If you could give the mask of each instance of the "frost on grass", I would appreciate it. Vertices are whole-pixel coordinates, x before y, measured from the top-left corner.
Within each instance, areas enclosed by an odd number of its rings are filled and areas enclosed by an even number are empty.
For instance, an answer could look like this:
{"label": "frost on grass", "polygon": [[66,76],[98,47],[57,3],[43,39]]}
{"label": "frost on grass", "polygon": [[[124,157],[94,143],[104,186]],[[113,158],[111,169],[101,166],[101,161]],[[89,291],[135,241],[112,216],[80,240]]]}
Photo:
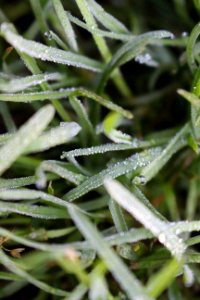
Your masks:
{"label": "frost on grass", "polygon": [[83,68],[94,71],[99,72],[102,70],[102,65],[98,62],[89,58],[83,56],[69,51],[65,51],[52,47],[47,46],[38,42],[33,41],[25,39],[16,33],[11,23],[3,23],[0,28],[0,34],[3,35],[6,40],[16,49],[23,53],[25,53],[32,57],[40,59],[44,61],[48,61],[56,63],[65,64],[70,66],[74,66],[78,68]]}
{"label": "frost on grass", "polygon": [[92,190],[101,186],[106,177],[115,178],[116,178],[122,175],[127,174],[146,165],[148,165],[150,161],[154,158],[162,150],[158,147],[153,149],[147,150],[141,153],[137,153],[128,158],[123,161],[120,161],[103,170],[99,173],[91,177],[90,177],[84,181],[79,186],[72,190],[64,196],[64,200],[65,199],[69,201],[72,201],[78,198]]}
{"label": "frost on grass", "polygon": [[52,106],[51,105],[47,105],[42,108],[14,134],[13,138],[4,144],[0,149],[0,175],[8,169],[12,164],[25,150],[40,134],[47,126],[52,119],[54,115],[54,110]]}
{"label": "frost on grass", "polygon": [[136,198],[134,194],[132,194],[125,188],[119,183],[108,178],[105,182],[105,186],[112,198],[121,206],[125,209],[131,214],[141,223],[148,229],[159,239],[160,243],[164,244],[167,249],[179,260],[183,257],[182,256],[186,249],[186,246],[181,238],[179,238],[176,234],[167,231],[168,226],[169,227],[168,223],[163,221],[159,219],[143,204]]}

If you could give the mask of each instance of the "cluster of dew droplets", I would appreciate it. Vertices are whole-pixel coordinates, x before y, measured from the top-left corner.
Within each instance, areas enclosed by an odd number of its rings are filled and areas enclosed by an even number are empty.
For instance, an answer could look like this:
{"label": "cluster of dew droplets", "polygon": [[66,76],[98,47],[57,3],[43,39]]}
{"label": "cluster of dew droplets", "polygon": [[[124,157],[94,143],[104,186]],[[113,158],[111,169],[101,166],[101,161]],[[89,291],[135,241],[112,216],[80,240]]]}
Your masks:
{"label": "cluster of dew droplets", "polygon": [[161,232],[158,237],[158,239],[160,242],[161,243],[166,246],[166,247],[171,253],[174,256],[179,260],[183,257],[182,256],[186,249],[186,246],[181,238],[177,237],[175,234],[167,232]]}
{"label": "cluster of dew droplets", "polygon": [[158,65],[159,65],[157,61],[155,61],[149,53],[144,53],[146,54],[141,54],[136,56],[135,59],[135,61],[141,64],[144,64],[148,66],[154,67],[158,67]]}

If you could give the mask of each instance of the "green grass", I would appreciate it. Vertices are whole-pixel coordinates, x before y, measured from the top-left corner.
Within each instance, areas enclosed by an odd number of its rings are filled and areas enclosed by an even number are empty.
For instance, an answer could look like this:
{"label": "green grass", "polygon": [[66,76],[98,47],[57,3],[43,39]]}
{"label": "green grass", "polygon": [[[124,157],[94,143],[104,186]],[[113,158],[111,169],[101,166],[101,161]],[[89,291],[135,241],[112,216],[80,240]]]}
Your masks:
{"label": "green grass", "polygon": [[48,299],[77,300],[81,299],[102,300],[199,299],[198,293],[200,281],[199,263],[200,223],[199,219],[200,171],[199,149],[200,137],[200,49],[199,45],[200,25],[199,21],[200,9],[199,1],[174,0],[168,1],[148,0],[105,1],[83,0],[68,1],[52,0],[8,1],[2,0],[0,8],[0,236],[0,299],[44,300]]}

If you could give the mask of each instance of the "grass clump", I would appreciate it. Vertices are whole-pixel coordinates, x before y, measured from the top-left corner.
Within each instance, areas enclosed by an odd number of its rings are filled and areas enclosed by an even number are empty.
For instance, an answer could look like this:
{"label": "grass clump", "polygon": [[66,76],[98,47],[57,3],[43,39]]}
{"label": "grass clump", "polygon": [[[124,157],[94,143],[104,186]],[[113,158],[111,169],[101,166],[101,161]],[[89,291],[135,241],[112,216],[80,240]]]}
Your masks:
{"label": "grass clump", "polygon": [[[11,2],[2,0],[0,10],[0,52],[1,56],[0,89],[0,299],[52,299],[75,300],[81,299],[104,300],[134,299],[138,300],[163,299],[198,299],[200,276],[198,265],[200,261],[199,246],[199,170],[200,112],[199,101],[200,91],[199,44],[200,26],[198,22],[200,10],[199,1],[110,1],[78,0],[73,1],[45,0],[15,1],[11,8]],[[148,13],[154,11],[153,17]]]}

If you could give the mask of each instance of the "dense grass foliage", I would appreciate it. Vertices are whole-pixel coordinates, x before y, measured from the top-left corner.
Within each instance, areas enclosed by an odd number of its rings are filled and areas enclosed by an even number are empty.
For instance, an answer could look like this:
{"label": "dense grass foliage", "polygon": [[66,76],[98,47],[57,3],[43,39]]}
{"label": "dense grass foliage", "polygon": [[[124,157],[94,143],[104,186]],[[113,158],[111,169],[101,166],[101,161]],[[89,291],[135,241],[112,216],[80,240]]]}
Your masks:
{"label": "dense grass foliage", "polygon": [[105,300],[199,299],[200,270],[199,237],[200,225],[199,217],[200,167],[199,153],[200,131],[200,45],[199,41],[200,29],[200,0],[172,0],[168,1],[150,0],[99,1],[89,0],[18,0],[12,1],[0,0],[0,211],[0,299],[41,300],[49,299],[76,300],[82,299]]}

